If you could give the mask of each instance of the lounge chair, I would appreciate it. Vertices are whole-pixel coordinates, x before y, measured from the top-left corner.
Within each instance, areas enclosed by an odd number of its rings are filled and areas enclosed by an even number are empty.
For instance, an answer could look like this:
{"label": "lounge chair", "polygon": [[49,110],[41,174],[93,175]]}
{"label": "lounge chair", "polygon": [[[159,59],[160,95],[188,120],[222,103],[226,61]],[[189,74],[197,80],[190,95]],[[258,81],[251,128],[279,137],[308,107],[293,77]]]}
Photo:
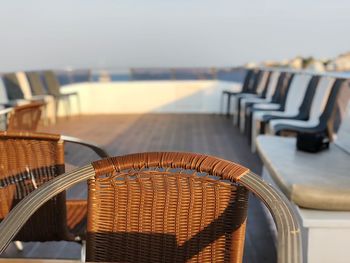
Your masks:
{"label": "lounge chair", "polygon": [[269,79],[266,88],[266,92],[265,90],[261,97],[255,96],[257,97],[246,97],[241,99],[239,110],[240,120],[239,124],[241,133],[244,133],[246,124],[246,113],[248,108],[257,103],[271,103],[273,95],[274,95],[276,88],[278,84],[280,73],[279,71],[272,71],[269,77]]}
{"label": "lounge chair", "polygon": [[62,93],[60,89],[62,87],[61,86],[56,76],[53,71],[45,71],[44,73],[44,77],[45,81],[48,91],[49,94],[55,97],[56,101],[56,115],[58,114],[59,102],[61,101],[65,106],[65,112],[67,117],[71,114],[71,110],[70,97],[74,96],[76,99],[78,106],[78,108],[80,108],[80,104],[79,95],[77,92],[67,93]]}
{"label": "lounge chair", "polygon": [[53,96],[44,93],[40,94],[36,94],[32,92],[31,86],[27,76],[25,72],[20,71],[16,73],[16,77],[24,95],[25,100],[36,101],[41,101],[45,102],[45,106],[43,107],[44,111],[43,112],[45,123],[47,124],[49,123],[54,124],[56,120],[55,111],[55,101]]}
{"label": "lounge chair", "polygon": [[270,121],[269,128],[270,134],[292,133],[296,134],[298,132],[308,131],[310,132],[314,131],[315,132],[323,130],[324,132],[327,128],[327,123],[330,117],[337,99],[339,92],[343,85],[347,85],[346,84],[344,79],[339,79],[335,80],[334,78],[326,77],[322,77],[317,88],[311,107],[310,112],[309,118],[306,120],[274,120]]}
{"label": "lounge chair", "polygon": [[[231,100],[232,96],[238,94],[242,92],[248,92],[248,91],[253,83],[254,82],[255,74],[254,70],[250,69],[247,69],[247,71],[244,80],[242,84],[238,89],[232,90],[225,90],[222,92],[221,101],[221,108],[222,108],[223,107],[224,103],[224,97],[227,96],[227,102],[226,117],[229,117],[231,113]],[[221,111],[222,112],[224,111],[221,109]]]}
{"label": "lounge chair", "polygon": [[252,145],[255,144],[255,137],[260,133],[265,133],[265,126],[269,121],[271,119],[278,119],[278,117],[292,118],[298,115],[298,110],[304,98],[312,76],[308,74],[296,74],[292,80],[287,94],[285,100],[284,106],[279,108],[278,110],[272,110],[265,111],[263,110],[259,111],[255,111],[253,115],[251,136],[252,150],[256,147]]}

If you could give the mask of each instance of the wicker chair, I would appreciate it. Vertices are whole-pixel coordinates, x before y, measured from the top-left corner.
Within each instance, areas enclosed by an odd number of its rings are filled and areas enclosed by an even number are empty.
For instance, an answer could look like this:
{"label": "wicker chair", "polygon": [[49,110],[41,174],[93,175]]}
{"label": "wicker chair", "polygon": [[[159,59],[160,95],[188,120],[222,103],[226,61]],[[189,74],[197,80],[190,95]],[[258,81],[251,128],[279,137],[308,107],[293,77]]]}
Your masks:
{"label": "wicker chair", "polygon": [[[69,137],[51,134],[8,131],[0,132],[0,220],[3,220],[13,208],[18,203],[36,188],[40,188],[42,184],[52,179],[65,172],[64,151],[64,142],[70,142],[77,143],[87,146],[93,150],[101,157],[108,157],[107,153],[97,146]],[[61,240],[74,241],[80,241],[85,233],[87,204],[86,200],[66,200],[65,191],[52,198],[34,214],[15,238],[15,241],[57,241]]]}
{"label": "wicker chair", "polygon": [[45,104],[41,102],[35,102],[23,105],[11,108],[7,108],[0,111],[0,115],[2,119],[1,121],[5,124],[0,129],[11,131],[36,131],[39,123],[42,111],[42,108]]}
{"label": "wicker chair", "polygon": [[157,153],[142,153],[104,159],[55,178],[33,192],[14,208],[7,218],[0,224],[0,252],[2,252],[31,215],[48,200],[78,182],[88,180],[88,189],[87,261],[106,262],[220,262],[242,262],[247,211],[248,189],[260,197],[272,213],[278,229],[278,262],[301,262],[300,229],[288,201],[281,194],[265,183],[248,169],[234,163],[213,157],[191,153],[159,152]]}
{"label": "wicker chair", "polygon": [[34,102],[32,103],[15,107],[9,114],[8,119],[7,130],[10,131],[36,131],[41,117],[42,112],[42,108],[45,104],[46,103],[38,102]]}

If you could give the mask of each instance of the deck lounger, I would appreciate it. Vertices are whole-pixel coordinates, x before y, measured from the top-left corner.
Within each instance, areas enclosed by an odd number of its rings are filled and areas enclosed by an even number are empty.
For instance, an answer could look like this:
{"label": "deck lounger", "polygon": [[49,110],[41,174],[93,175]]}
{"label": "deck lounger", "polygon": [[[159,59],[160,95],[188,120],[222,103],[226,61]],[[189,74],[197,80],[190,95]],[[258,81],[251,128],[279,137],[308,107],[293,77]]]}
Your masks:
{"label": "deck lounger", "polygon": [[16,75],[19,84],[26,100],[35,101],[41,101],[45,102],[44,112],[43,112],[45,123],[51,123],[51,124],[55,123],[55,101],[53,96],[45,94],[35,95],[33,94],[29,81],[25,72],[17,72]]}
{"label": "deck lounger", "polygon": [[[272,110],[266,111],[263,110],[255,112],[254,113],[252,122],[256,122],[254,126],[259,130],[252,131],[252,135],[251,142],[252,140],[252,145],[255,144],[255,136],[261,132],[261,129],[265,133],[261,127],[265,125],[268,121],[268,115],[270,118],[277,117],[275,118],[282,117],[280,118],[287,117],[292,117],[298,115],[298,110],[301,104],[306,93],[306,91],[311,79],[311,75],[301,74],[296,74],[291,82],[289,90],[286,99],[285,106],[283,110],[275,111],[270,111]],[[257,121],[260,124],[256,124]]]}
{"label": "deck lounger", "polygon": [[25,101],[24,95],[18,82],[18,80],[15,73],[7,73],[2,76],[2,81],[0,81],[0,88],[4,90],[1,95],[6,95],[6,98],[5,96],[1,98],[1,106],[10,107],[22,105],[23,105],[30,102],[26,100]]}
{"label": "deck lounger", "polygon": [[241,92],[247,92],[245,91],[249,90],[249,86],[251,85],[254,80],[254,78],[255,74],[253,69],[247,69],[247,71],[243,82],[241,87],[238,88],[233,90],[232,89],[226,90],[225,89],[222,93],[221,100],[221,112],[223,112],[224,101],[224,97],[227,96],[227,102],[226,113],[226,117],[229,117],[231,113],[231,98],[232,96]]}
{"label": "deck lounger", "polygon": [[284,131],[295,132],[299,129],[310,129],[319,125],[323,126],[327,121],[324,117],[326,113],[326,109],[332,111],[332,100],[334,104],[334,102],[338,93],[337,93],[343,81],[342,79],[337,80],[331,77],[322,77],[316,89],[316,92],[312,101],[309,117],[307,120],[271,120],[269,123],[269,130],[271,134],[279,134]]}
{"label": "deck lounger", "polygon": [[[104,150],[95,145],[84,142],[78,139],[54,134],[38,133],[19,131],[15,131],[4,131],[0,132],[0,147],[3,153],[0,157],[0,183],[1,187],[0,192],[0,220],[4,219],[16,204],[41,185],[63,173],[65,169],[64,152],[64,142],[76,143],[93,149],[101,158],[109,156]],[[36,212],[17,235],[14,239],[16,241],[57,241],[61,240],[72,241],[80,241],[85,235],[86,211],[87,211],[86,200],[66,200],[65,191],[52,198]]]}
{"label": "deck lounger", "polygon": [[251,121],[253,117],[254,107],[258,110],[278,110],[280,107],[279,101],[277,100],[280,96],[279,95],[281,91],[280,90],[285,88],[285,87],[288,83],[287,79],[291,76],[285,72],[280,72],[277,82],[270,100],[267,103],[263,101],[259,102],[251,102],[247,104],[246,103],[245,114],[245,131],[248,136],[249,141],[250,141],[251,135],[251,125],[252,125]]}
{"label": "deck lounger", "polygon": [[265,71],[261,71],[259,75],[254,84],[254,92],[252,93],[240,93],[232,97],[233,99],[233,103],[232,103],[234,107],[233,112],[233,122],[236,126],[240,124],[240,114],[239,116],[240,110],[240,103],[243,99],[248,98],[261,98],[265,97],[271,72],[267,71],[263,70]]}
{"label": "deck lounger", "polygon": [[191,153],[163,152],[133,154],[104,159],[57,177],[37,189],[27,198],[17,205],[0,225],[0,252],[2,252],[31,215],[48,200],[76,183],[88,180],[88,200],[86,260],[90,262],[170,262],[174,261],[185,262],[242,262],[247,211],[248,189],[257,195],[270,210],[276,222],[278,231],[277,257],[279,263],[301,263],[300,230],[293,212],[286,198],[247,169],[237,164],[210,156]]}
{"label": "deck lounger", "polygon": [[261,79],[263,71],[257,69],[253,71],[253,74],[250,80],[249,84],[246,89],[239,93],[235,94],[231,94],[232,113],[233,117],[233,123],[236,127],[237,126],[239,122],[239,116],[237,112],[239,109],[238,105],[239,101],[239,97],[243,94],[245,94],[242,96],[256,96],[256,91]]}
{"label": "deck lounger", "polygon": [[255,116],[259,114],[259,112],[264,111],[283,111],[285,108],[286,101],[290,86],[295,74],[288,72],[281,73],[275,92],[272,98],[271,103],[265,104],[266,103],[260,104],[255,104],[248,109],[250,128],[248,131],[248,137],[250,134],[251,150],[255,153],[255,143],[253,140],[256,136],[257,129],[260,130],[260,127],[256,127],[257,123],[255,120]]}
{"label": "deck lounger", "polygon": [[[276,119],[280,120],[284,119],[285,120],[291,119],[289,120],[307,120],[309,117],[312,101],[316,92],[316,90],[318,83],[320,79],[320,76],[316,75],[312,76],[307,86],[301,102],[296,114],[292,115],[279,114],[276,111],[273,115],[272,112],[271,112],[263,116],[263,121],[265,124],[270,122],[271,121]],[[267,132],[269,132],[268,125],[266,131]]]}
{"label": "deck lounger", "polygon": [[71,104],[70,97],[75,97],[78,105],[79,110],[80,109],[80,105],[79,94],[76,92],[66,93],[62,93],[61,90],[61,86],[54,72],[52,71],[45,71],[44,73],[45,83],[46,83],[49,95],[53,95],[56,100],[56,115],[57,115],[59,107],[60,102],[62,102],[65,107],[65,113],[68,117],[71,113]]}
{"label": "deck lounger", "polygon": [[280,72],[278,71],[273,71],[270,76],[266,90],[266,93],[264,97],[247,97],[242,99],[240,103],[240,113],[239,111],[240,117],[240,124],[239,122],[240,130],[243,134],[245,129],[246,123],[245,123],[247,108],[257,103],[270,103],[271,101],[277,85],[280,74]]}

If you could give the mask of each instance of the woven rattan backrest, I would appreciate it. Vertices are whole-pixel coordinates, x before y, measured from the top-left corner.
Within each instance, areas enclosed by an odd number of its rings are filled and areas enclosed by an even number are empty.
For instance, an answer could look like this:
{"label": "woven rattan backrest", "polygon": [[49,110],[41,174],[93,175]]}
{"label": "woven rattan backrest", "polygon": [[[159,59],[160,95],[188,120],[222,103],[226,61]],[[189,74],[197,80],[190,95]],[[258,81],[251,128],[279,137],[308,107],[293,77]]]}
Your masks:
{"label": "woven rattan backrest", "polygon": [[43,95],[47,94],[47,93],[44,86],[42,81],[38,72],[27,72],[26,74],[30,84],[32,91],[34,95]]}
{"label": "woven rattan backrest", "polygon": [[89,180],[87,243],[87,261],[122,262],[238,262],[242,261],[246,219],[247,203],[247,192],[245,188],[233,183],[231,179],[247,172],[247,169],[229,162],[203,155],[188,153],[144,153],[102,160],[93,163],[96,173],[95,178]]}
{"label": "woven rattan backrest", "polygon": [[[64,173],[64,146],[59,135],[30,133],[10,132],[0,132],[0,219],[3,219],[14,206],[27,195],[45,182],[58,175]],[[61,236],[66,235],[66,228],[65,193],[62,193],[49,201],[35,213],[18,234],[16,240],[27,241],[37,241],[58,240],[62,239]]]}
{"label": "woven rattan backrest", "polygon": [[60,96],[60,84],[56,76],[53,71],[45,71],[44,74],[44,76],[47,87],[49,94],[58,97],[56,96]]}
{"label": "woven rattan backrest", "polygon": [[44,103],[36,102],[20,106],[15,107],[13,111],[9,113],[7,129],[9,131],[36,131],[39,123]]}

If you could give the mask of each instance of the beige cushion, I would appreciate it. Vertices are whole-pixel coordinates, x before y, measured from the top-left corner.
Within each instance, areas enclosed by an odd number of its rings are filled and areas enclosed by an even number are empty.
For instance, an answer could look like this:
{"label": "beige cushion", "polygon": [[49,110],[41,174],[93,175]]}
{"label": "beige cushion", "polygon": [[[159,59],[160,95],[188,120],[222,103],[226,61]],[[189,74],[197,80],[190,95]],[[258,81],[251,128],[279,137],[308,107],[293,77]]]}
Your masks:
{"label": "beige cushion", "polygon": [[273,136],[259,136],[257,139],[257,145],[259,154],[262,159],[272,178],[275,182],[289,199],[301,207],[326,210],[339,210],[350,211],[350,155],[342,149],[332,143],[329,149],[315,154],[298,151],[296,149],[296,142],[295,138],[289,138]]}

